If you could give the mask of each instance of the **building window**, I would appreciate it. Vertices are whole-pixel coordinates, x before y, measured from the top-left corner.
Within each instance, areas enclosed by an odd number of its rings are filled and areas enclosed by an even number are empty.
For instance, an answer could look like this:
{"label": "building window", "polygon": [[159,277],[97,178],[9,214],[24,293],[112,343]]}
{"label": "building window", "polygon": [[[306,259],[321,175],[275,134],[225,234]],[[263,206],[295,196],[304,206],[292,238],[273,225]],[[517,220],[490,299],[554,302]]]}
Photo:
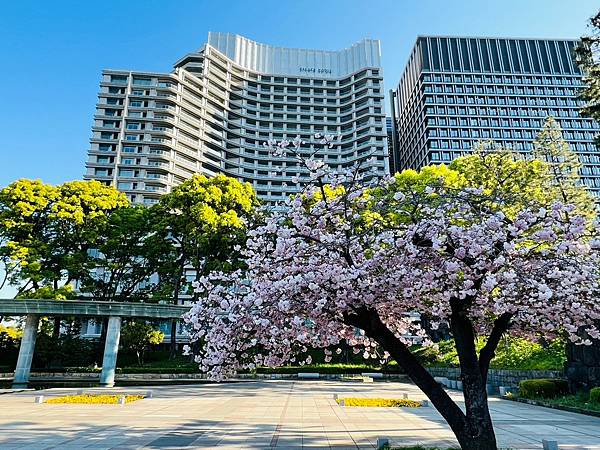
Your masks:
{"label": "building window", "polygon": [[123,84],[127,84],[127,81],[128,77],[124,75],[111,75],[111,82],[114,83]]}
{"label": "building window", "polygon": [[133,80],[133,84],[136,85],[141,85],[148,86],[152,84],[152,80],[148,78],[142,78],[134,77]]}

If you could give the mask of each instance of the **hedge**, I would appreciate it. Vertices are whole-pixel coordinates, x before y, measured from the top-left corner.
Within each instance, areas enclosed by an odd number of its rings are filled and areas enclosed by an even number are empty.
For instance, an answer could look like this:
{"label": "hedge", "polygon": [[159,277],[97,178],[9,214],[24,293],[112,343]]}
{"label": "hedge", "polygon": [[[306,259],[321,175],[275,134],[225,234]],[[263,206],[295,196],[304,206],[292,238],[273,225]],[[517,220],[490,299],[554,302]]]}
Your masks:
{"label": "hedge", "polygon": [[355,407],[407,407],[414,408],[421,407],[421,403],[413,400],[405,399],[396,399],[374,398],[339,398],[336,400],[339,405],[343,400],[344,406]]}
{"label": "hedge", "polygon": [[595,387],[590,390],[590,394],[589,396],[590,402],[600,404],[600,387]]}
{"label": "hedge", "polygon": [[[86,394],[82,395],[77,395],[65,396],[49,399],[44,403],[57,404],[117,404],[121,396],[117,395],[97,395]],[[144,395],[125,395],[125,403],[130,403],[144,398]]]}
{"label": "hedge", "polygon": [[529,380],[524,380],[519,383],[519,396],[525,398],[533,399],[538,398],[554,398],[559,396],[568,394],[568,384],[567,380],[559,379],[531,379]]}

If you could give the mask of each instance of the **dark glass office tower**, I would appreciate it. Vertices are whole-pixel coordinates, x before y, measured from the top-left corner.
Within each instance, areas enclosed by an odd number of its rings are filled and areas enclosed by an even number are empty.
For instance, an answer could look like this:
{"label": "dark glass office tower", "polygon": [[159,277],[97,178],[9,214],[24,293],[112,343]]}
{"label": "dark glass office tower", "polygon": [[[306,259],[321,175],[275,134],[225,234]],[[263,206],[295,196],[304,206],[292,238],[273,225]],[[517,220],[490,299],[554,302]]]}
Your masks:
{"label": "dark glass office tower", "polygon": [[600,195],[600,155],[592,140],[600,128],[594,120],[579,116],[580,101],[578,97],[582,84],[582,73],[575,63],[572,56],[577,40],[559,40],[441,37],[418,37],[397,89],[391,93],[395,148],[390,156],[390,166],[393,171],[409,168],[417,169],[430,163],[446,163],[469,152],[477,141],[490,140],[519,152],[529,152],[533,147],[533,142],[547,115],[554,116],[561,125],[565,139],[580,156],[583,166],[581,176],[595,195]]}

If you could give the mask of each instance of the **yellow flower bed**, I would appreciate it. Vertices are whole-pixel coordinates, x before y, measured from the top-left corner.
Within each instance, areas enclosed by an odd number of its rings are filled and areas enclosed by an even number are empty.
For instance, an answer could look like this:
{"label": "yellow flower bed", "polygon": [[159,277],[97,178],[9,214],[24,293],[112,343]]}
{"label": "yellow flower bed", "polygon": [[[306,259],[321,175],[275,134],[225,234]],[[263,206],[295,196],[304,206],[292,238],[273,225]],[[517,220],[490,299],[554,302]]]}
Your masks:
{"label": "yellow flower bed", "polygon": [[[54,398],[48,400],[44,403],[61,404],[117,404],[119,399],[123,396],[117,395],[97,395],[85,394],[83,395],[71,395]],[[128,403],[136,401],[144,398],[144,395],[127,395],[124,402]]]}
{"label": "yellow flower bed", "polygon": [[339,398],[336,400],[338,404],[342,401],[344,402],[344,406],[365,407],[409,407],[413,408],[420,407],[421,403],[413,400],[403,399],[368,398]]}

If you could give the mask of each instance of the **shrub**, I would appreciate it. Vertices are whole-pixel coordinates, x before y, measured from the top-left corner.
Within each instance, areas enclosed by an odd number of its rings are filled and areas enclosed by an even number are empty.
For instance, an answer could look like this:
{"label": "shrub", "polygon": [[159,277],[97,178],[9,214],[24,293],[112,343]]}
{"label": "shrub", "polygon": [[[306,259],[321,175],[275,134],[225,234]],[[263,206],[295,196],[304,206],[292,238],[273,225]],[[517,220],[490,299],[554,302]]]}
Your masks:
{"label": "shrub", "polygon": [[600,387],[595,387],[590,390],[589,398],[590,402],[600,404]]}
{"label": "shrub", "polygon": [[[504,338],[497,349],[495,358],[491,362],[490,367],[494,369],[533,370],[561,370],[566,360],[565,343],[560,338],[544,345],[521,338]],[[410,349],[422,363],[428,366],[459,367],[458,356],[453,339],[439,342],[434,346],[425,347],[421,346],[414,346]],[[478,352],[485,344],[484,339],[478,339],[476,345]]]}
{"label": "shrub", "polygon": [[22,331],[13,327],[7,327],[0,324],[0,360],[3,364],[0,372],[8,372],[13,370],[17,360],[20,342],[22,335]]}
{"label": "shrub", "polygon": [[[86,394],[82,395],[72,395],[59,397],[47,400],[46,403],[57,404],[117,404],[120,397],[119,395],[97,395]],[[124,402],[128,403],[145,398],[143,395],[127,395]]]}
{"label": "shrub", "polygon": [[420,407],[421,403],[413,400],[403,399],[368,398],[338,398],[337,401],[338,405],[342,401],[344,401],[344,406],[367,407],[409,407],[413,408]]}
{"label": "shrub", "polygon": [[35,349],[33,363],[33,367],[37,368],[54,369],[62,367],[83,366],[93,365],[102,361],[103,343],[98,339],[84,339],[78,336],[62,335],[55,337],[42,333],[38,333]]}
{"label": "shrub", "polygon": [[532,379],[530,380],[524,380],[519,383],[519,395],[524,398],[554,398],[558,396],[568,394],[568,384],[566,380],[558,379]]}

